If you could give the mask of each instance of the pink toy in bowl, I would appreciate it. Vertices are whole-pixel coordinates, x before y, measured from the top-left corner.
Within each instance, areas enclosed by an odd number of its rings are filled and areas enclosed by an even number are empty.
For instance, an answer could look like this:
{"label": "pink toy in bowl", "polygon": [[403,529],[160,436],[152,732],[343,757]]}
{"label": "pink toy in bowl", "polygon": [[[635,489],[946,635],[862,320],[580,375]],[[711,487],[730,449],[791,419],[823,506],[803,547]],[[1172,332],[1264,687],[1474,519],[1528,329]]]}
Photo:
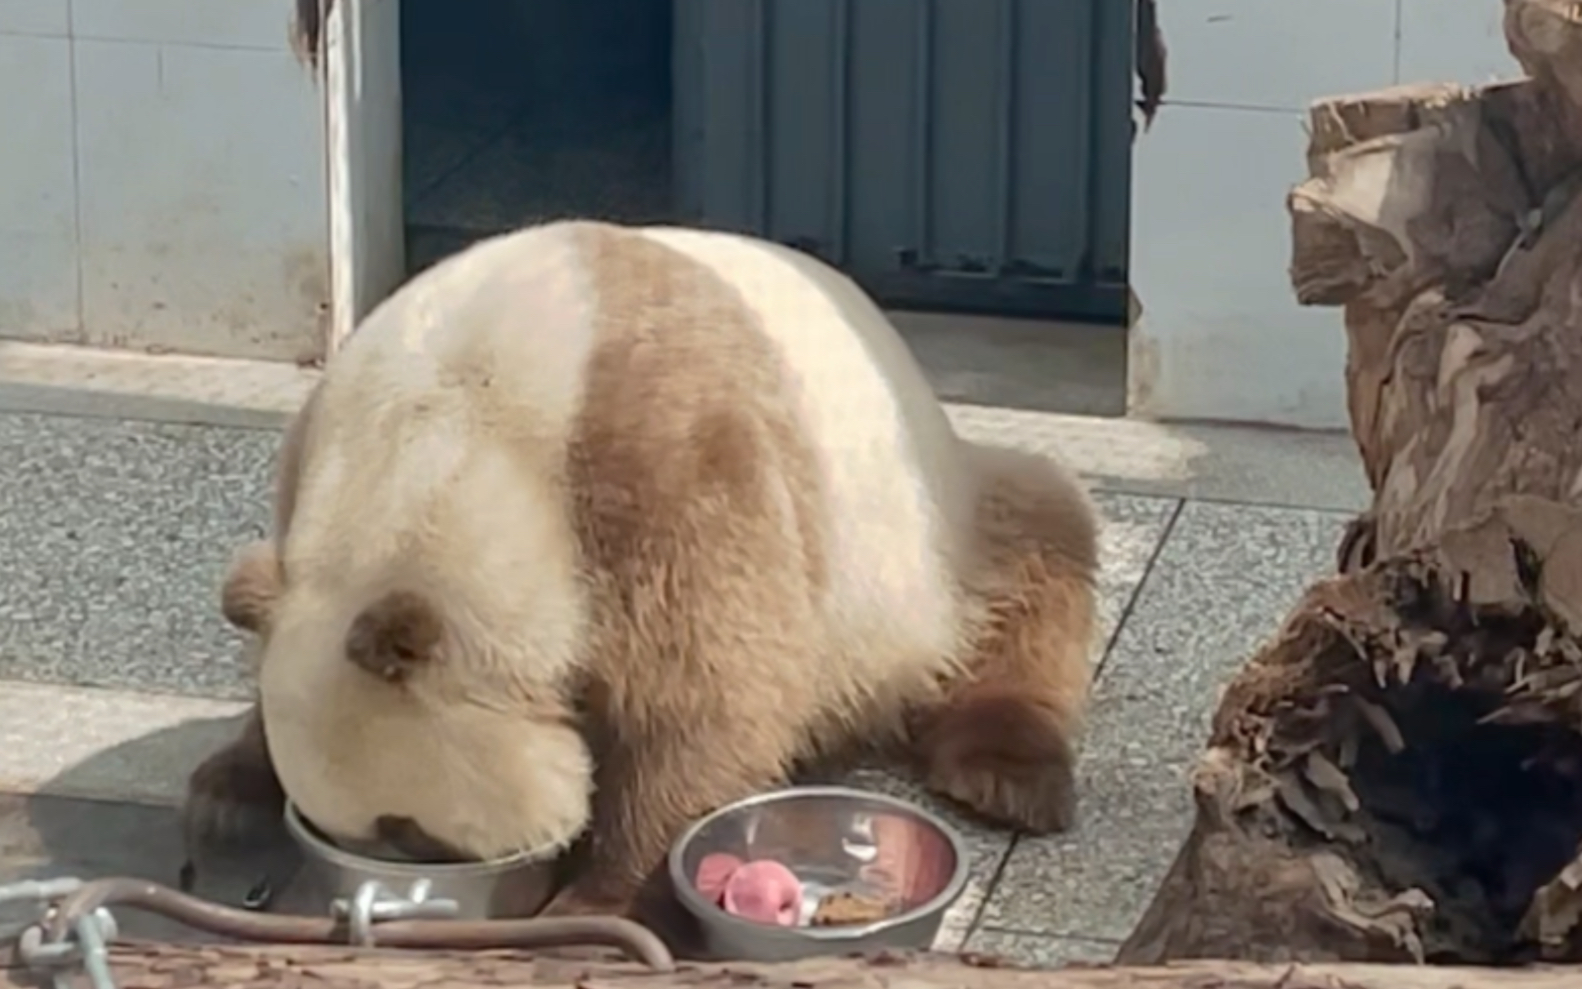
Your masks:
{"label": "pink toy in bowl", "polygon": [[716,957],[769,961],[888,948],[929,948],[948,908],[961,896],[968,875],[965,845],[953,828],[926,810],[899,798],[840,786],[806,786],[771,792],[723,807],[690,827],[671,850],[668,867],[678,900],[698,919],[707,949]]}
{"label": "pink toy in bowl", "polygon": [[800,881],[785,865],[769,859],[744,862],[735,856],[724,853],[715,853],[704,857],[694,882],[699,893],[711,898],[728,914],[759,923],[788,927],[797,925],[800,920],[803,894]]}

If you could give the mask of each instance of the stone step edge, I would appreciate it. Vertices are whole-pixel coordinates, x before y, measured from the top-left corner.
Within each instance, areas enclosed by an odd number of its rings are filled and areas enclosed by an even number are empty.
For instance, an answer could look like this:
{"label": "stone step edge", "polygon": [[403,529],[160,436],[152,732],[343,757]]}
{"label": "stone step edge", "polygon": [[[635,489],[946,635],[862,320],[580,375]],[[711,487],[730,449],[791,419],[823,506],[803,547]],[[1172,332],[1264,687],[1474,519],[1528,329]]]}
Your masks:
{"label": "stone step edge", "polygon": [[318,370],[287,363],[167,354],[156,355],[99,348],[0,341],[0,411],[121,419],[134,419],[241,428],[281,428],[304,400],[319,376]]}
{"label": "stone step edge", "polygon": [[6,680],[0,682],[0,792],[167,806],[180,804],[189,774],[206,756],[235,737],[246,702]]}
{"label": "stone step edge", "polygon": [[[1347,511],[1363,508],[1371,498],[1354,445],[1348,435],[1225,424],[1160,423],[1136,419],[1079,416],[1011,408],[947,403],[946,409],[967,438],[1039,449],[1060,456],[1100,491]],[[280,429],[299,406],[318,378],[318,370],[277,363],[170,355],[157,356],[74,347],[0,341],[0,411],[150,420],[225,427]]]}

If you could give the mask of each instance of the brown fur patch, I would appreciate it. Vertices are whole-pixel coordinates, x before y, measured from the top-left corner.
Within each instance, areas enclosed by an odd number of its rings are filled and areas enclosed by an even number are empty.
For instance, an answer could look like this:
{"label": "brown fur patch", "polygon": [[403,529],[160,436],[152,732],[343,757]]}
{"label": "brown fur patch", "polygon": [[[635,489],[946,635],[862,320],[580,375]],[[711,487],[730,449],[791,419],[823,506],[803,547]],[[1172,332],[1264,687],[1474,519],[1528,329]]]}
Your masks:
{"label": "brown fur patch", "polygon": [[412,592],[396,591],[388,594],[363,610],[353,621],[345,642],[345,655],[350,662],[387,681],[398,683],[406,679],[417,666],[433,661],[444,632],[443,622],[435,607],[425,598]]}
{"label": "brown fur patch", "polygon": [[806,743],[805,728],[820,706],[816,677],[794,654],[808,646],[814,596],[826,579],[821,485],[816,453],[806,444],[776,346],[758,327],[733,287],[692,259],[626,229],[590,224],[581,233],[601,303],[598,334],[587,372],[585,404],[570,449],[577,529],[595,585],[591,682],[585,701],[601,746],[587,870],[555,907],[562,912],[604,908],[630,894],[689,820],[727,802],[781,782]]}
{"label": "brown fur patch", "polygon": [[987,611],[970,662],[970,675],[951,687],[945,703],[924,721],[917,744],[931,786],[993,820],[1041,833],[1068,828],[1074,813],[1074,765],[1091,676],[1090,657],[1096,620],[1097,520],[1084,492],[1055,464],[1027,454],[977,448],[986,481],[977,516],[977,533],[985,564],[970,584]]}

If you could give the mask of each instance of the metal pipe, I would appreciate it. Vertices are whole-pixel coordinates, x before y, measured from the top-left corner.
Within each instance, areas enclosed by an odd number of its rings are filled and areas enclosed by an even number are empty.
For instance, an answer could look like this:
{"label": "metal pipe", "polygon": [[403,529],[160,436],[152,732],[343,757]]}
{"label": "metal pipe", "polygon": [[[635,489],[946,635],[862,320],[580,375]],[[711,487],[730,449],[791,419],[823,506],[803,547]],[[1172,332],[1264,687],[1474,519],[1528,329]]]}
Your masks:
{"label": "metal pipe", "polygon": [[[284,943],[346,943],[350,933],[344,918],[256,913],[211,903],[148,880],[112,878],[88,882],[64,898],[46,924],[51,941],[68,939],[77,922],[102,907],[125,906],[158,914],[202,931],[239,940]],[[613,947],[658,971],[674,971],[674,958],[657,935],[633,921],[611,916],[466,921],[443,919],[385,921],[374,925],[377,942],[384,947],[476,949],[495,948],[541,949],[587,946]]]}

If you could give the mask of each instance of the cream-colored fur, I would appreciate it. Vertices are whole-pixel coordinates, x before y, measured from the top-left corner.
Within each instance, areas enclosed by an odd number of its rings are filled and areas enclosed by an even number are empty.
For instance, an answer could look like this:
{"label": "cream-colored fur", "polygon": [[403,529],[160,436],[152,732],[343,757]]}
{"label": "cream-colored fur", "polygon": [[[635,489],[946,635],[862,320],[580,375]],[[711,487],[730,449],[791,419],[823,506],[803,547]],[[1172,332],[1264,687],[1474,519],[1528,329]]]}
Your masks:
{"label": "cream-colored fur", "polygon": [[592,823],[592,902],[624,897],[686,818],[782,778],[796,760],[850,742],[916,741],[934,786],[994,816],[1043,829],[1069,820],[1071,739],[1080,727],[1093,625],[1094,514],[1080,488],[1048,459],[978,449],[959,440],[905,346],[876,306],[842,274],[798,252],[734,234],[561,221],[490,240],[438,265],[389,298],[332,361],[284,456],[277,566],[264,554],[232,572],[226,602],[266,602],[247,611],[263,638],[259,694],[269,753],[286,793],[318,827],[345,841],[376,838],[381,818],[409,818],[436,840],[474,857],[569,843]]}

